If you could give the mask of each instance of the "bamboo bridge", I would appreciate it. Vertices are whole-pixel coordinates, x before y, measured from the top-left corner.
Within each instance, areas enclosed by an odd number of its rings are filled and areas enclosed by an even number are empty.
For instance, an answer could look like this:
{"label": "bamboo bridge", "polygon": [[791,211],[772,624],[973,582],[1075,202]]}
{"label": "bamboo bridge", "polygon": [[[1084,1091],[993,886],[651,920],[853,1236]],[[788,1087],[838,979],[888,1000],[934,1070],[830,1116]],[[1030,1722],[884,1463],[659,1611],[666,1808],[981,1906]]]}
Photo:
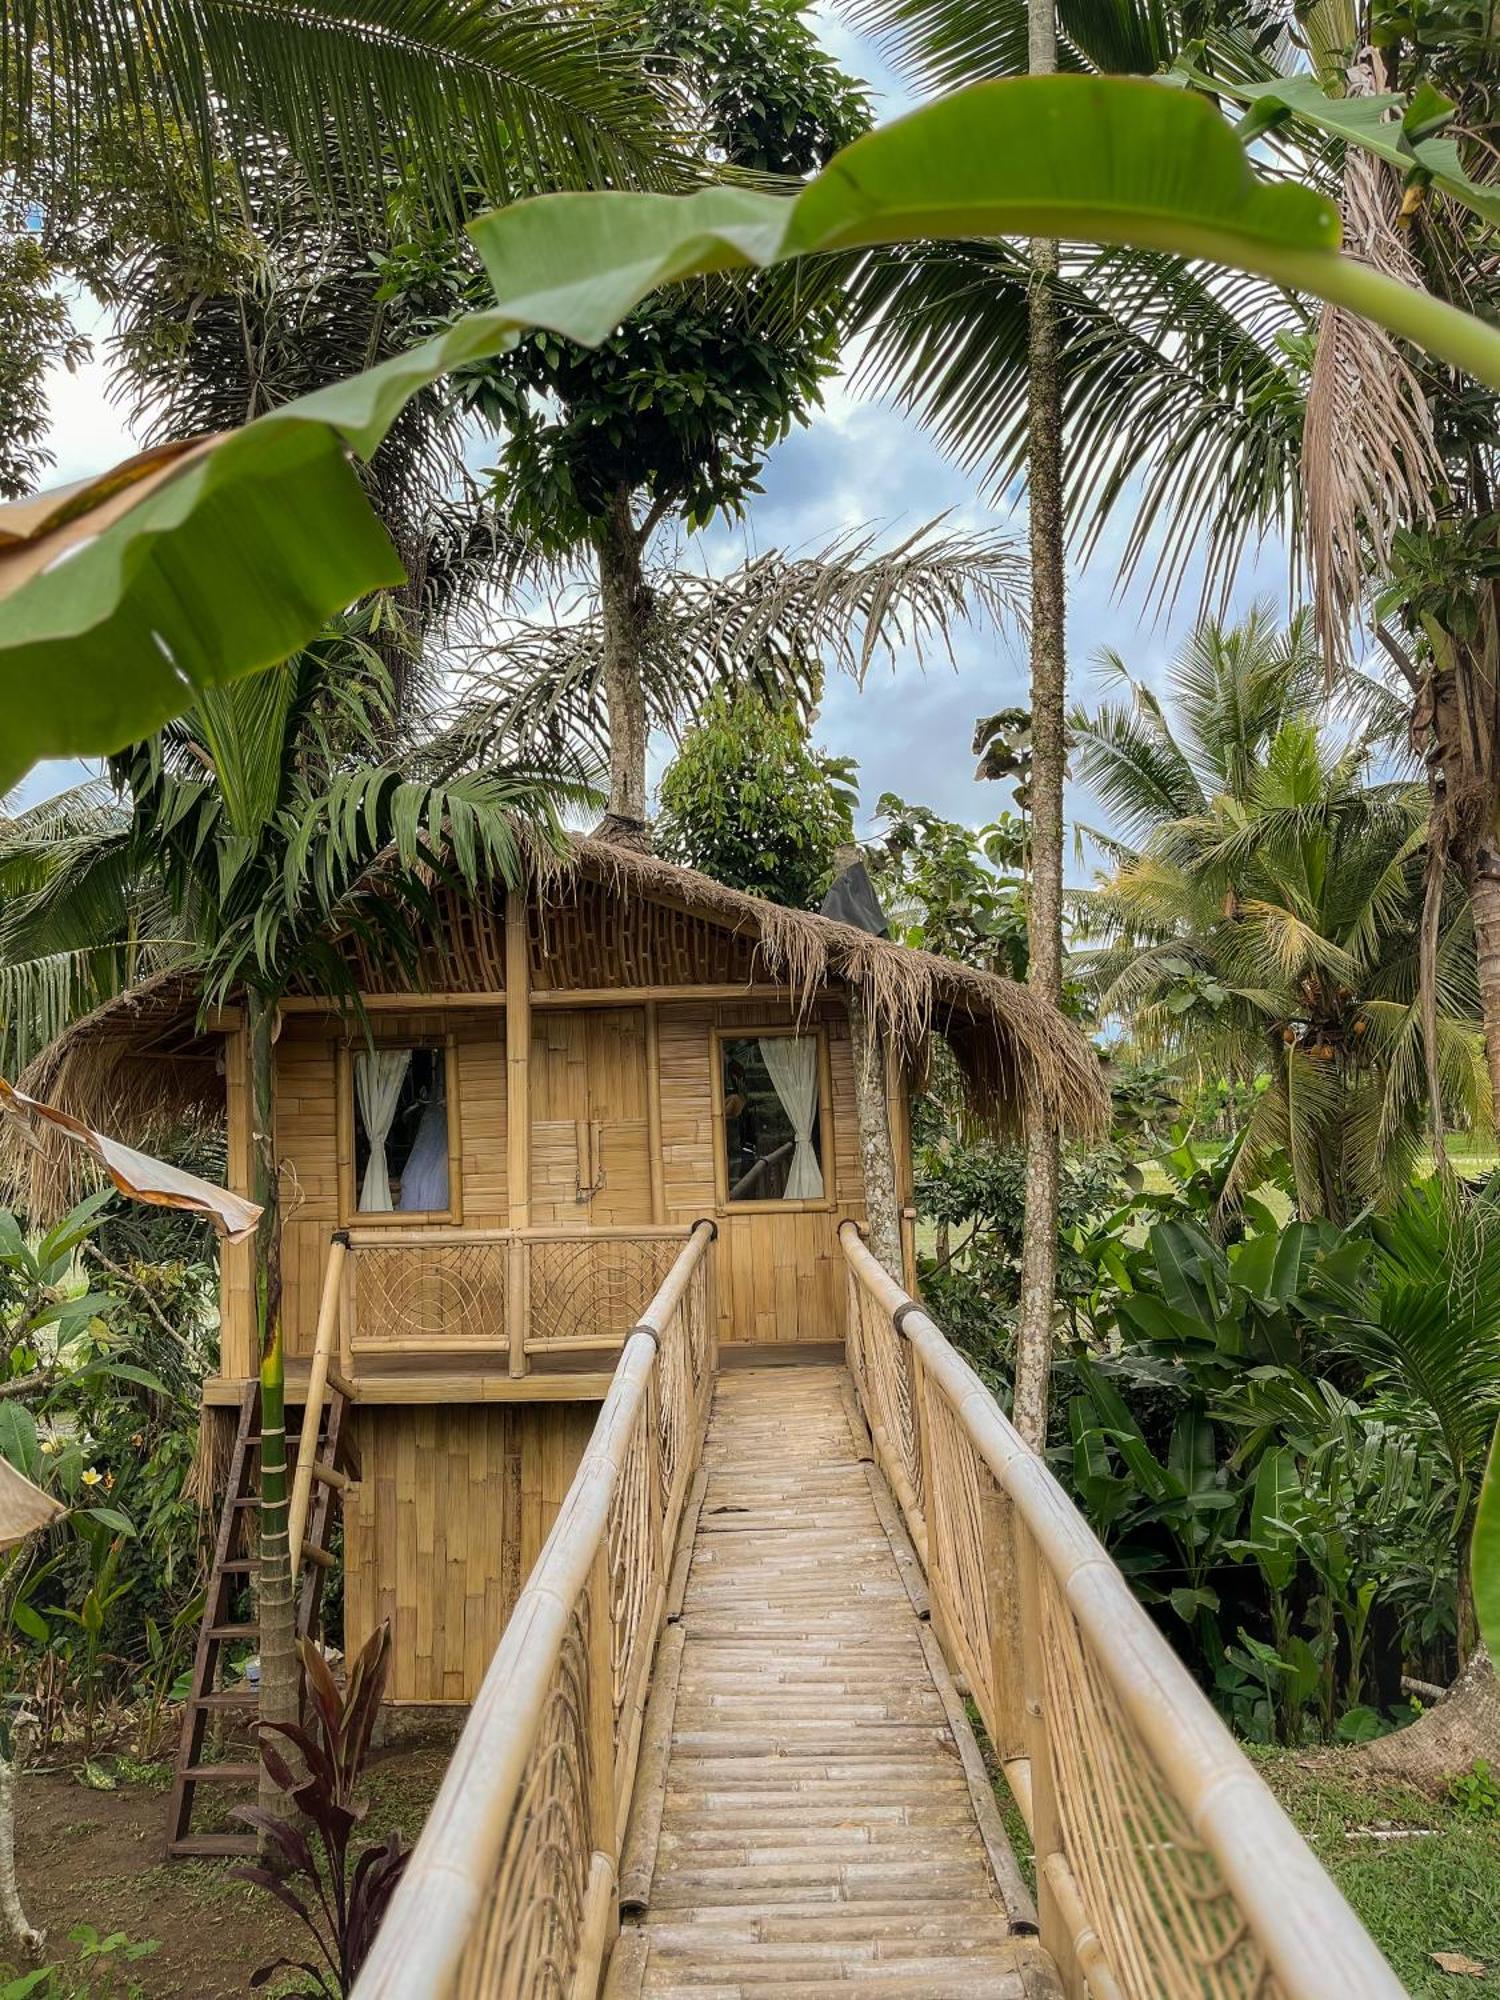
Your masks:
{"label": "bamboo bridge", "polygon": [[[848,1274],[847,1364],[717,1372],[710,1312],[714,1225],[699,1222],[629,1338],[570,1493],[497,1649],[415,1853],[355,1989],[356,2000],[571,2000],[761,1996],[1092,1996],[1094,2000],[1394,2000],[1404,1990],[1058,1484],[932,1320],[885,1274],[848,1221],[839,1233]],[[1012,1859],[962,1697],[969,1697],[1035,1850],[1035,1900]]]}

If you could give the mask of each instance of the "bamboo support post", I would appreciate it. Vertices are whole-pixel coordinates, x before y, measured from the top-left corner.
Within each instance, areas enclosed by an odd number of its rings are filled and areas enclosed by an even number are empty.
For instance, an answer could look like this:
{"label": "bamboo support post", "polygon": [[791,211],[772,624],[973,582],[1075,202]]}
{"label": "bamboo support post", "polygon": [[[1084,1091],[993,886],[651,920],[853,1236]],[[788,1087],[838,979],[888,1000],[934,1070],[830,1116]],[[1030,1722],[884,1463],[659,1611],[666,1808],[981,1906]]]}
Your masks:
{"label": "bamboo support post", "polygon": [[313,1483],[322,1410],[330,1375],[342,1381],[332,1363],[332,1350],[340,1322],[344,1266],[348,1245],[347,1235],[336,1233],[330,1241],[308,1380],[289,1517],[289,1550],[292,1576],[297,1575]]}

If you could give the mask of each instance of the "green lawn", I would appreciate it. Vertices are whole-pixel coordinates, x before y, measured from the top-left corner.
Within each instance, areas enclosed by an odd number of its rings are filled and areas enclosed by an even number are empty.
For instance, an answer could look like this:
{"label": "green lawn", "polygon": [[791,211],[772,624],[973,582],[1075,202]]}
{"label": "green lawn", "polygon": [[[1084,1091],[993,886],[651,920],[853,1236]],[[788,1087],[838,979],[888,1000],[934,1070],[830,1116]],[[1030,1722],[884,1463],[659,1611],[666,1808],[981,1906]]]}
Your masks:
{"label": "green lawn", "polygon": [[[1249,1750],[1249,1754],[1410,1991],[1419,2000],[1466,1994],[1500,1996],[1500,1818],[1475,1818],[1405,1788],[1362,1779],[1358,1752]],[[1443,1971],[1432,1958],[1435,1952],[1458,1953],[1486,1968],[1480,1977]],[[1393,1832],[1406,1837],[1381,1839],[1372,1835]]]}
{"label": "green lawn", "polygon": [[[1462,2000],[1463,1995],[1500,1996],[1500,1819],[1473,1817],[1400,1786],[1364,1779],[1357,1750],[1284,1751],[1251,1747],[1246,1750],[1415,2000]],[[1029,1883],[1035,1884],[1030,1842],[1004,1779],[997,1775],[973,1706],[969,1710],[991,1769],[1005,1830]],[[1436,1952],[1455,1954],[1485,1969],[1479,1974],[1444,1971],[1432,1958]]]}

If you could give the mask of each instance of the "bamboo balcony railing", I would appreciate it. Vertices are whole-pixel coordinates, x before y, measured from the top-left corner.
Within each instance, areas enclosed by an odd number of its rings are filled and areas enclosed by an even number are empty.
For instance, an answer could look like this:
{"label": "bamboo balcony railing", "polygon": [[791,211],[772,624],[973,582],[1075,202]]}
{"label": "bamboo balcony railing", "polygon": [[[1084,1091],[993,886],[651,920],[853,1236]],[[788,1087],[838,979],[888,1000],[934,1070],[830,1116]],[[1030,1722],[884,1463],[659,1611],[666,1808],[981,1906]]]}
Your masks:
{"label": "bamboo balcony railing", "polygon": [[924,1311],[892,1280],[846,1220],[839,1233],[848,1268],[847,1358],[876,1449],[926,1571],[933,1626],[951,1669],[968,1684],[1034,1841],[1041,1933],[1070,1994],[1124,2000],[1398,2000],[1404,1989],[1044,1462],[1023,1443],[981,1381]]}
{"label": "bamboo balcony railing", "polygon": [[668,1568],[706,1424],[714,1366],[711,1272],[712,1222],[701,1221],[677,1245],[669,1271],[628,1335],[593,1435],[559,1516],[501,1638],[415,1852],[355,1988],[356,2000],[534,1999],[545,1994],[592,2000],[616,1922],[618,1862],[631,1800],[652,1661],[667,1601]]}
{"label": "bamboo balcony railing", "polygon": [[342,1351],[346,1373],[380,1360],[491,1362],[524,1376],[539,1357],[566,1363],[566,1357],[618,1352],[624,1336],[673,1264],[683,1243],[681,1226],[638,1224],[607,1228],[468,1229],[382,1224],[347,1230],[349,1251]]}

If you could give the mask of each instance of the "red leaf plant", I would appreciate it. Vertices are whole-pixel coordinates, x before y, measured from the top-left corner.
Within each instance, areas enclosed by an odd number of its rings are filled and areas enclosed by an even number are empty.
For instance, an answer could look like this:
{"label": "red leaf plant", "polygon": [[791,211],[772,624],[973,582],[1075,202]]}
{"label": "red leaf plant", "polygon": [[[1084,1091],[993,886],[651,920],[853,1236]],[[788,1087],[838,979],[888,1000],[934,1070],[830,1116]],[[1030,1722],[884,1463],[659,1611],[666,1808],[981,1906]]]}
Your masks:
{"label": "red leaf plant", "polygon": [[[233,1816],[260,1833],[282,1865],[244,1864],[231,1872],[265,1889],[301,1920],[315,1941],[323,1963],[282,1957],[260,1967],[251,1975],[251,1988],[259,1988],[281,1970],[304,1971],[313,1984],[302,1990],[305,2000],[345,2000],[367,1955],[410,1854],[399,1830],[360,1852],[350,1873],[349,1841],[369,1809],[355,1798],[388,1672],[391,1636],[387,1621],[372,1634],[350,1670],[342,1696],[321,1652],[307,1638],[299,1642],[312,1725],[260,1724],[260,1754],[267,1773],[297,1810],[298,1818],[283,1818],[257,1807],[237,1807]],[[299,1775],[269,1738],[273,1734],[284,1737],[298,1755],[306,1775]],[[322,1863],[306,1830],[308,1823],[321,1838]]]}

